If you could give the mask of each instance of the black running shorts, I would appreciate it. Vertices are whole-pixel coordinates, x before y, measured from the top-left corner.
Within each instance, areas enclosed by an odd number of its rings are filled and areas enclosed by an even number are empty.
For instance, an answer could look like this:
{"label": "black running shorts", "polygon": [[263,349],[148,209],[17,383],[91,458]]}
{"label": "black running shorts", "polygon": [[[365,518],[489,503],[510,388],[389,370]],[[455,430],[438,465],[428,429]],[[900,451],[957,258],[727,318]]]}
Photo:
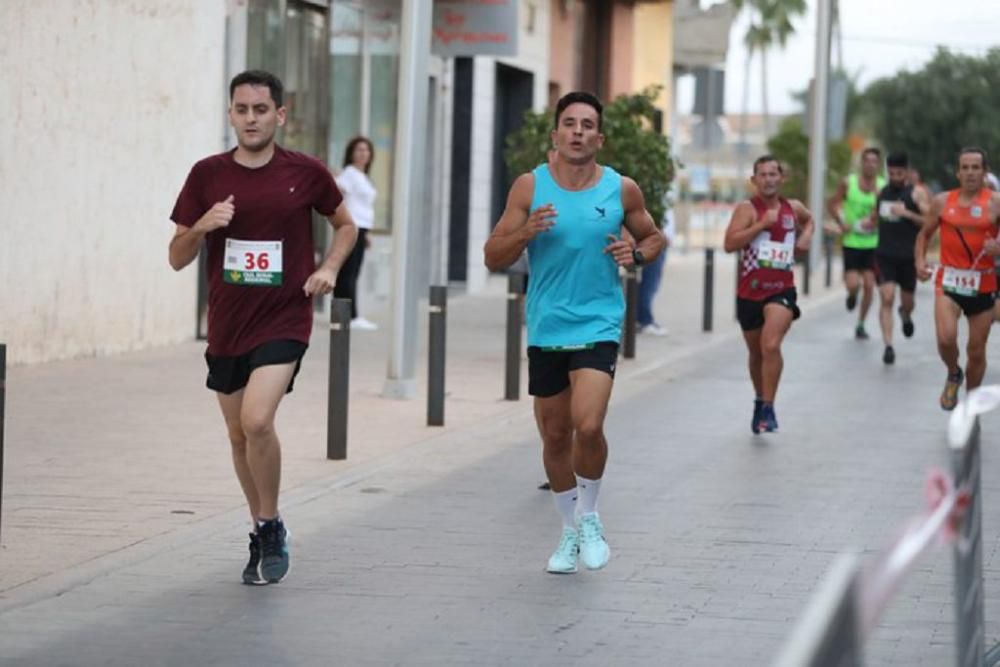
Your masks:
{"label": "black running shorts", "polygon": [[765,322],[764,309],[767,304],[777,303],[791,310],[793,314],[793,320],[797,320],[801,316],[801,312],[797,304],[797,293],[795,287],[784,291],[761,300],[754,300],[741,298],[737,298],[737,318],[743,331],[753,331],[762,328]]}
{"label": "black running shorts", "polygon": [[845,247],[843,249],[843,261],[844,271],[875,271],[875,249],[860,249]]}
{"label": "black running shorts", "polygon": [[205,353],[208,370],[206,385],[209,389],[228,395],[240,390],[246,386],[253,370],[261,366],[285,364],[295,362],[295,368],[286,393],[290,393],[293,389],[294,379],[301,367],[301,361],[307,349],[308,345],[299,341],[287,340],[277,340],[263,343],[246,354],[238,356],[217,356]]}
{"label": "black running shorts", "polygon": [[915,292],[917,279],[914,258],[904,259],[891,258],[881,254],[876,254],[877,279],[879,285],[886,283],[897,283],[903,292]]}
{"label": "black running shorts", "polygon": [[529,394],[540,397],[550,397],[560,393],[570,385],[569,375],[571,371],[587,368],[602,371],[614,378],[618,354],[618,342],[598,342],[575,349],[553,349],[534,346],[528,347],[529,370]]}
{"label": "black running shorts", "polygon": [[970,317],[992,309],[996,298],[993,293],[981,293],[975,296],[965,296],[944,292],[944,294],[958,304],[965,316]]}

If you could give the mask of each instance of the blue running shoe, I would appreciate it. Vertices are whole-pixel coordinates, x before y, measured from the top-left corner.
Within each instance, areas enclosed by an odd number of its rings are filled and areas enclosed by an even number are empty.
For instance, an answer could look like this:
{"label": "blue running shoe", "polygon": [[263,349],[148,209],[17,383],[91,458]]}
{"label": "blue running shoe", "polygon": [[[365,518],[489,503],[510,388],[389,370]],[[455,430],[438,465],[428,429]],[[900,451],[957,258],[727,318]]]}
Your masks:
{"label": "blue running shoe", "polygon": [[761,399],[755,399],[751,424],[751,429],[754,434],[759,434],[762,429],[760,421],[761,413],[763,402]]}
{"label": "blue running shoe", "polygon": [[579,518],[580,552],[580,558],[588,569],[593,570],[601,569],[608,563],[610,556],[610,548],[604,536],[603,526],[596,512],[584,514]]}
{"label": "blue running shoe", "polygon": [[547,572],[558,574],[567,574],[577,572],[577,564],[579,548],[579,535],[576,530],[564,525],[562,537],[558,546],[547,562]]}
{"label": "blue running shoe", "polygon": [[244,569],[242,576],[243,583],[247,585],[264,585],[268,583],[261,575],[260,569],[261,553],[261,546],[259,536],[255,533],[249,533],[250,540],[249,547],[250,557]]}
{"label": "blue running shoe", "polygon": [[778,432],[778,424],[773,404],[768,404],[763,406],[762,405],[761,416],[762,430],[766,432]]}
{"label": "blue running shoe", "polygon": [[262,555],[260,568],[262,577],[269,583],[276,583],[281,581],[287,574],[290,568],[290,562],[288,544],[289,534],[280,518],[276,518],[259,525],[258,530]]}

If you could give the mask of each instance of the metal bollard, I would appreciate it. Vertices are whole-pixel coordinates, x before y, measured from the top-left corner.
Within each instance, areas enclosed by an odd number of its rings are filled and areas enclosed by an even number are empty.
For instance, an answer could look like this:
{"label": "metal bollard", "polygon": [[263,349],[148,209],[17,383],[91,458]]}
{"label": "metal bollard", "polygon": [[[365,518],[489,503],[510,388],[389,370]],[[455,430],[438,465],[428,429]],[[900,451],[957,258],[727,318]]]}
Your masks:
{"label": "metal bollard", "polygon": [[825,287],[830,289],[832,282],[832,251],[833,241],[827,236],[824,240],[825,270]]}
{"label": "metal bollard", "polygon": [[803,295],[808,296],[810,292],[811,270],[811,263],[808,253],[802,261],[803,275]]}
{"label": "metal bollard", "polygon": [[984,610],[982,568],[982,520],[980,430],[979,418],[975,422],[964,448],[951,450],[952,466],[956,487],[966,489],[968,501],[954,550],[954,576],[956,621],[955,640],[957,655],[957,665],[984,665]]}
{"label": "metal bollard", "polygon": [[0,527],[2,527],[2,507],[3,485],[4,451],[5,406],[6,365],[6,344],[0,344]]}
{"label": "metal bollard", "polygon": [[447,286],[431,286],[429,298],[428,379],[427,426],[444,426],[444,421],[446,332],[447,310]]}
{"label": "metal bollard", "polygon": [[703,332],[711,332],[713,327],[713,307],[714,285],[714,248],[705,248],[705,255],[704,283],[703,304],[703,323],[702,328]]}
{"label": "metal bollard", "polygon": [[626,305],[624,327],[623,354],[624,358],[629,359],[635,358],[636,350],[637,317],[638,295],[638,282],[636,269],[626,270],[625,283],[625,297]]}
{"label": "metal bollard", "polygon": [[514,401],[519,400],[521,356],[522,303],[523,303],[526,277],[524,273],[515,272],[508,275],[507,314],[506,343],[505,400]]}
{"label": "metal bollard", "polygon": [[347,456],[347,440],[350,346],[351,299],[333,298],[331,306],[330,338],[328,387],[327,458],[331,460],[345,460]]}

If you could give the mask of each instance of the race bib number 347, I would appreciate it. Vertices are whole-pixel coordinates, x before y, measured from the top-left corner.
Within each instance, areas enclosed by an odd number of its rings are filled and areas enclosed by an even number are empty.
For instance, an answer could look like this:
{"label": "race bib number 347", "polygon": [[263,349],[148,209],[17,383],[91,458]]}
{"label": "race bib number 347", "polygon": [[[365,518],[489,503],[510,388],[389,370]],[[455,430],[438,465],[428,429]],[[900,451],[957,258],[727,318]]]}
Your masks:
{"label": "race bib number 347", "polygon": [[223,269],[224,282],[232,284],[254,286],[282,286],[282,241],[247,241],[229,238],[226,242]]}
{"label": "race bib number 347", "polygon": [[765,241],[760,244],[757,257],[758,263],[761,267],[783,270],[790,269],[794,261],[794,247],[789,244],[778,243],[770,241]]}

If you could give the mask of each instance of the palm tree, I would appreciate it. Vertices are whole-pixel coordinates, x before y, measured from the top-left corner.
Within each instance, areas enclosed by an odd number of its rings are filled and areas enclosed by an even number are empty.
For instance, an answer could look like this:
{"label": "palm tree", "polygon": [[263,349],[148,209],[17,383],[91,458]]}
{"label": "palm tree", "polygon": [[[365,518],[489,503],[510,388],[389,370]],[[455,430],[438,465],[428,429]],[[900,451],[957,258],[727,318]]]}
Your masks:
{"label": "palm tree", "polygon": [[741,144],[746,145],[746,124],[749,102],[749,80],[751,63],[755,53],[760,53],[762,78],[761,87],[763,119],[765,130],[769,120],[767,51],[776,44],[783,48],[795,30],[791,20],[806,13],[806,0],[728,0],[737,11],[746,11],[750,19],[750,25],[744,37],[744,43],[747,48],[747,58],[745,66],[743,105],[741,116]]}

